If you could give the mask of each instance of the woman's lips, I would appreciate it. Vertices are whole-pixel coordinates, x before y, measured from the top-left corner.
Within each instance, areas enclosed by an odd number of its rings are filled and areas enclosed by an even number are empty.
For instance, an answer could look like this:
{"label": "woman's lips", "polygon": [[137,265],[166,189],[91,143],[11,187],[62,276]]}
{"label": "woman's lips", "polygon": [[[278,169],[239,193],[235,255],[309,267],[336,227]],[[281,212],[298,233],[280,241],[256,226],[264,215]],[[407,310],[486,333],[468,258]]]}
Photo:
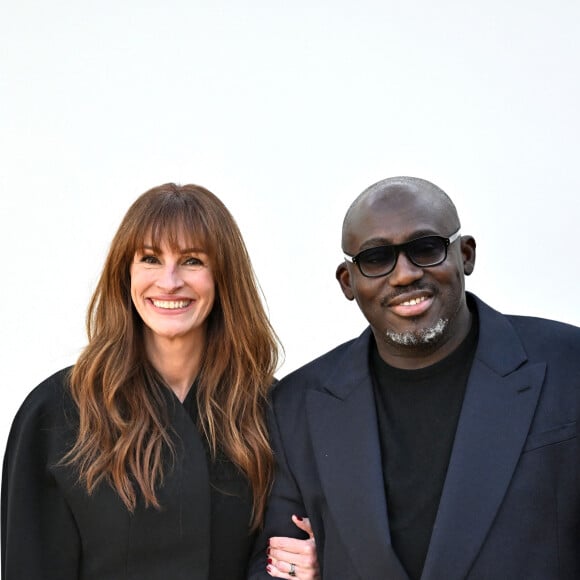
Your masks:
{"label": "woman's lips", "polygon": [[175,310],[187,308],[192,302],[192,300],[188,299],[169,300],[153,299],[152,297],[151,302],[156,308],[167,310]]}

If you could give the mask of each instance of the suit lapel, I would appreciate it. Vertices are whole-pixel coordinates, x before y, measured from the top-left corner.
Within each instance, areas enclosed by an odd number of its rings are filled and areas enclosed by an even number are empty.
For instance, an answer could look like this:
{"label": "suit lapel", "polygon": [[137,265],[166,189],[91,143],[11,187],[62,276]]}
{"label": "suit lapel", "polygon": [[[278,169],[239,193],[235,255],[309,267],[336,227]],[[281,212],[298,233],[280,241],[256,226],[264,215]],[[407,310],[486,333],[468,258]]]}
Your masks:
{"label": "suit lapel", "polygon": [[514,329],[505,317],[478,302],[480,333],[476,355],[469,379],[438,512],[421,580],[458,579],[465,578],[483,543],[503,499],[514,472],[531,425],[545,373],[545,364],[526,365],[526,357]]}
{"label": "suit lapel", "polygon": [[355,566],[365,580],[374,580],[387,577],[391,580],[409,580],[391,547],[383,479],[380,447],[372,384],[368,368],[368,352],[370,331],[368,330],[349,347],[349,351],[341,358],[342,362],[330,373],[325,390],[308,392],[307,411],[312,436],[312,440],[323,489],[332,517]]}

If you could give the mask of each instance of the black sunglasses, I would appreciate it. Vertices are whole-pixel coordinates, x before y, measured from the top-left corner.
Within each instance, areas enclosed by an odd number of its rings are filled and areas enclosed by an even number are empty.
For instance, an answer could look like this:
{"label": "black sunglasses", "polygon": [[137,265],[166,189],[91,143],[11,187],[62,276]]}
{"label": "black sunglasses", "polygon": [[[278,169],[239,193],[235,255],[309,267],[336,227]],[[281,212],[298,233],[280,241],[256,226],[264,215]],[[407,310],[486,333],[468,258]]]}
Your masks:
{"label": "black sunglasses", "polygon": [[354,256],[344,255],[345,260],[357,265],[362,275],[371,278],[385,276],[392,272],[396,265],[399,253],[403,251],[411,262],[416,266],[424,268],[438,265],[444,262],[447,256],[448,246],[460,237],[460,229],[447,238],[441,236],[433,235],[422,237],[400,244],[379,246],[366,249]]}

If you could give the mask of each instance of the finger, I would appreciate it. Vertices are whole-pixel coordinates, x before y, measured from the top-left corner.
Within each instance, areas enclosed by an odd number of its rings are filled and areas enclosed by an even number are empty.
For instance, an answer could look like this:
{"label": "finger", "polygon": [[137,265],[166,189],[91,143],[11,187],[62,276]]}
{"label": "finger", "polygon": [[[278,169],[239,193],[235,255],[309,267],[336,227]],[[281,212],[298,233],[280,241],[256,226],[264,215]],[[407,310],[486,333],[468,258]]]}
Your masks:
{"label": "finger", "polygon": [[265,567],[267,572],[270,576],[278,578],[283,577],[280,572],[274,564],[269,564]]}
{"label": "finger", "polygon": [[315,543],[314,539],[308,538],[310,539],[300,540],[295,538],[283,537],[273,537],[269,539],[269,548],[297,554],[309,553]]}
{"label": "finger", "polygon": [[303,517],[295,515],[292,515],[292,520],[296,526],[305,532],[309,535],[311,539],[314,539],[314,536],[309,517]]}
{"label": "finger", "polygon": [[275,563],[269,563],[266,568],[266,570],[270,576],[278,578],[282,578],[287,580],[291,580],[298,577],[297,575],[291,577],[289,573],[290,569],[290,564],[280,561]]}
{"label": "finger", "polygon": [[266,567],[266,570],[269,575],[276,578],[283,578],[286,576],[282,572],[278,570],[276,566],[272,564],[268,564]]}
{"label": "finger", "polygon": [[298,577],[306,579],[315,577],[319,570],[318,562],[315,547],[311,539],[302,541],[305,546],[301,553],[294,553],[286,552],[270,548],[268,552],[268,564],[274,565],[279,571],[286,573],[290,573],[290,563],[294,563],[294,568],[297,573],[299,569],[302,574]]}
{"label": "finger", "polygon": [[300,545],[295,549],[282,549],[270,547],[268,551],[268,556],[274,560],[277,560],[289,562],[294,562],[305,568],[311,567],[316,561],[316,548],[313,540],[303,540],[301,545]]}

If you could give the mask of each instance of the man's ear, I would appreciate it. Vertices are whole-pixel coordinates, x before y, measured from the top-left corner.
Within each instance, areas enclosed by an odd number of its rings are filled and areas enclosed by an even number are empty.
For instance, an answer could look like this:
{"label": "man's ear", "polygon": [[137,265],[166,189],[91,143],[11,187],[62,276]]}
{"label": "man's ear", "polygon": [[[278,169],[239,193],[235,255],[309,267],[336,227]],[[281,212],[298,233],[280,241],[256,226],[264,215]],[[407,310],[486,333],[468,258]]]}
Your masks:
{"label": "man's ear", "polygon": [[339,283],[343,293],[348,300],[354,300],[354,294],[351,287],[350,280],[350,273],[348,268],[345,262],[341,262],[338,266],[336,270],[336,278]]}
{"label": "man's ear", "polygon": [[463,263],[464,274],[467,276],[473,272],[475,264],[476,254],[476,244],[475,239],[471,236],[466,235],[461,237],[461,248]]}

